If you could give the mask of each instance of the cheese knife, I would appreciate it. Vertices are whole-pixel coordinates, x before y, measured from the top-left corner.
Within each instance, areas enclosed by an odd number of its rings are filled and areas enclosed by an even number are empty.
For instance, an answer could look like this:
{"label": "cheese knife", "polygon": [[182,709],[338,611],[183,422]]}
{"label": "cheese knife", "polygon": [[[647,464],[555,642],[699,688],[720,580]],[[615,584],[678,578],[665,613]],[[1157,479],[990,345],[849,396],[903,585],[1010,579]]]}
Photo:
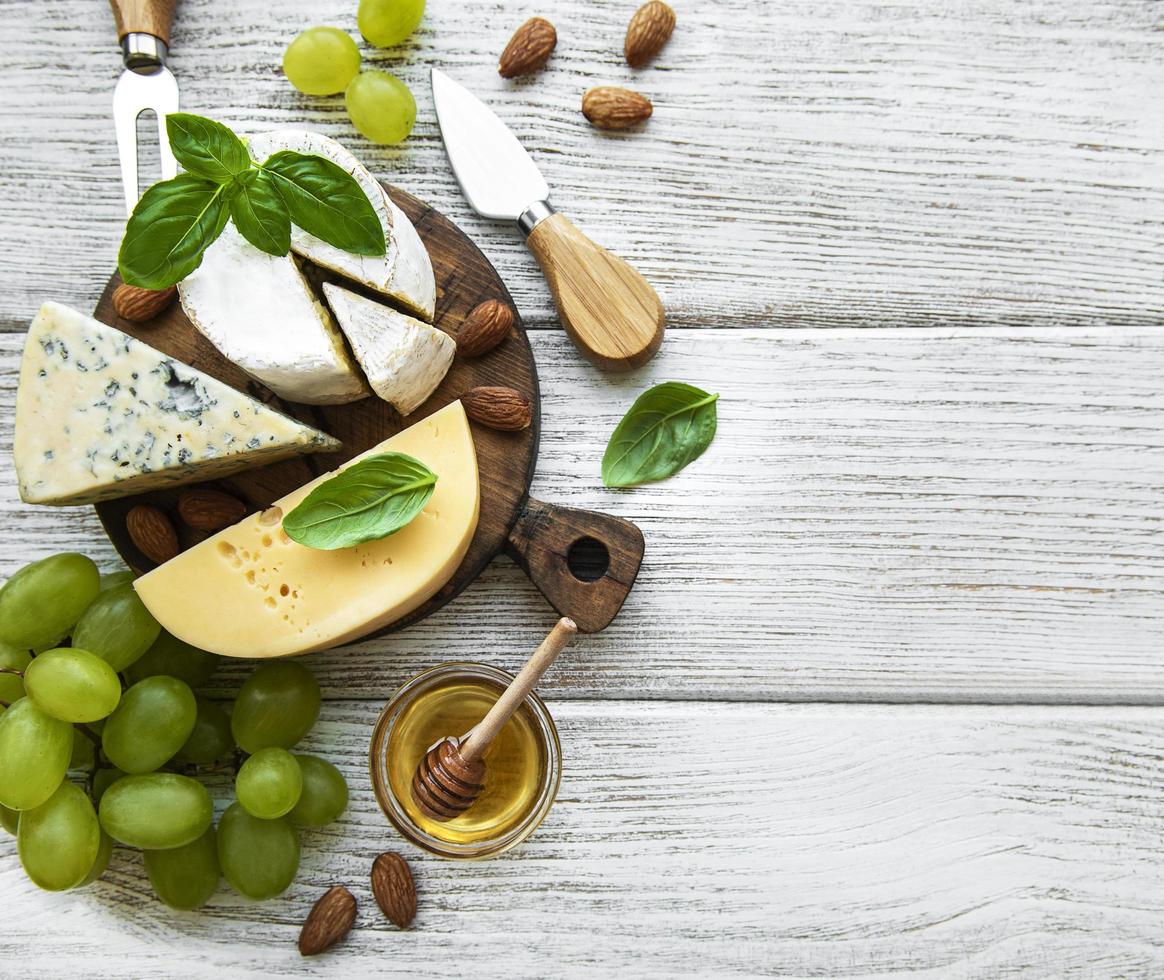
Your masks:
{"label": "cheese knife", "polygon": [[157,118],[162,179],[173,178],[177,172],[177,164],[169,145],[165,122],[166,114],[177,112],[179,95],[177,81],[166,65],[171,24],[176,0],[110,0],[118,32],[125,68],[115,87],[113,101],[114,119],[127,211],[132,212],[139,198],[138,167],[137,120],[143,112],[152,110]]}
{"label": "cheese knife", "polygon": [[486,217],[514,220],[543,271],[565,329],[582,352],[600,367],[626,371],[646,363],[661,345],[664,331],[664,311],[656,292],[634,268],[589,239],[549,203],[549,187],[535,164],[507,126],[481,101],[439,69],[433,68],[431,75],[436,112],[447,154],[460,186],[473,209]]}

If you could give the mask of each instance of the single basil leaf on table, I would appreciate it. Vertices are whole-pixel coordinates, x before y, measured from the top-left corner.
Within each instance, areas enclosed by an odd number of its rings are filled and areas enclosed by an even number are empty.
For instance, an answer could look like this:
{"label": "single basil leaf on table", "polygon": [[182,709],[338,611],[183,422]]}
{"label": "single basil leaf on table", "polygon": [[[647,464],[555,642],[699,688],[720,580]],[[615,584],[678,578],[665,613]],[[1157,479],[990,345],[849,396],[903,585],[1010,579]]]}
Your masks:
{"label": "single basil leaf on table", "polygon": [[704,452],[715,435],[717,423],[716,401],[719,396],[680,382],[666,382],[650,389],[640,396],[613,432],[602,461],[603,483],[609,487],[626,487],[664,479],[679,471]]}
{"label": "single basil leaf on table", "polygon": [[230,202],[230,215],[238,231],[253,245],[262,251],[275,256],[286,255],[290,248],[291,221],[285,202],[276,189],[272,178],[262,170],[251,170],[235,179],[237,190]]}
{"label": "single basil leaf on table", "polygon": [[204,252],[221,233],[229,217],[228,192],[223,186],[190,173],[184,173],[170,180],[156,183],[145,192],[129,219],[119,252],[118,265],[122,279],[128,284],[150,289],[162,289],[178,283],[198,267]]}
{"label": "single basil leaf on table", "polygon": [[320,550],[336,550],[383,538],[403,528],[417,516],[431,498],[438,477],[417,459],[402,453],[389,452],[372,456],[348,468],[311,491],[306,498],[283,519],[282,528],[293,541]]}
{"label": "single basil leaf on table", "polygon": [[166,116],[166,127],[171,148],[178,162],[189,173],[220,183],[227,183],[234,177],[250,169],[253,163],[244,144],[228,127],[211,119],[186,113],[173,113]]}
{"label": "single basil leaf on table", "polygon": [[288,208],[292,223],[335,247],[357,254],[374,256],[386,254],[386,246],[383,228],[378,215],[356,179],[336,164],[320,156],[303,154],[292,151],[279,151],[262,163],[260,169],[271,175]]}

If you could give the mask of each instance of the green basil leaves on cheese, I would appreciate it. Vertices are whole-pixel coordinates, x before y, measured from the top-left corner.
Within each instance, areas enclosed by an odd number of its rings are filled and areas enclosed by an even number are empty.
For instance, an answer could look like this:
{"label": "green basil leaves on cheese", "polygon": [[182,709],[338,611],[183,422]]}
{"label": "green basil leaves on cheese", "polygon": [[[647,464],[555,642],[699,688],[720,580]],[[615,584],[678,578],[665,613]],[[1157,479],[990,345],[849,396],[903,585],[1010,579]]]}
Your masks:
{"label": "green basil leaves on cheese", "polygon": [[210,119],[183,113],[167,116],[167,132],[175,157],[187,172],[148,188],[129,219],[119,255],[119,272],[127,284],[158,290],[178,283],[198,267],[205,251],[217,239],[230,219],[250,244],[271,255],[288,254],[292,223],[335,248],[360,255],[379,256],[386,254],[385,234],[375,209],[353,175],[323,157],[289,151],[277,152],[261,165],[252,160],[243,142],[227,127]]}
{"label": "green basil leaves on cheese", "polygon": [[282,520],[283,531],[294,541],[317,550],[336,550],[387,537],[410,523],[426,505],[435,488],[437,476],[416,458],[397,452],[388,452],[369,457],[343,471],[316,488]]}
{"label": "green basil leaves on cheese", "polygon": [[716,402],[719,396],[684,383],[666,382],[650,389],[640,396],[613,432],[602,461],[603,483],[609,487],[627,487],[665,479],[682,469],[705,451],[715,435],[717,423]]}

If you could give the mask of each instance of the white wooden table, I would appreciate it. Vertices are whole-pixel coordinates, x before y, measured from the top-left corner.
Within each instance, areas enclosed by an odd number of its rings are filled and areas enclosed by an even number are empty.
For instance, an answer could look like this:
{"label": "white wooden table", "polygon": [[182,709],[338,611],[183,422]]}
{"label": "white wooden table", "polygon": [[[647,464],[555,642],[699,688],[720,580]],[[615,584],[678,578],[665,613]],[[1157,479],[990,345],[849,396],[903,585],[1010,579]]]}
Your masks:
{"label": "white wooden table", "polygon": [[[302,27],[325,22],[354,30],[355,0],[182,0],[172,60],[186,107],[246,129],[300,122],[346,141],[387,177],[460,221],[506,277],[530,329],[546,399],[537,497],[624,515],[642,526],[649,546],[640,582],[615,625],[569,650],[544,685],[564,738],[566,769],[558,805],[536,836],[507,858],[464,867],[407,850],[422,891],[415,929],[402,934],[380,919],[366,881],[372,856],[399,843],[376,808],[363,764],[371,725],[381,703],[414,670],[461,655],[514,667],[554,618],[519,570],[502,559],[450,607],[405,634],[311,658],[327,700],[311,744],[343,765],[353,789],[351,810],[333,827],[306,836],[302,874],[283,899],[254,906],[222,890],[204,913],[173,914],[154,900],[136,856],[118,851],[107,879],[82,892],[49,896],[27,884],[7,839],[0,843],[0,976],[709,975],[1160,976],[1164,966],[1164,3],[1147,0],[758,0],[726,4],[676,2],[680,27],[654,69],[633,73],[621,62],[621,35],[635,0],[561,0],[553,5],[433,0],[421,33],[400,51],[364,53],[411,84],[420,106],[415,135],[400,149],[371,148],[351,132],[340,100],[299,97],[280,75],[281,48]],[[21,506],[10,468],[12,410],[22,329],[45,298],[91,309],[112,267],[124,215],[108,106],[119,63],[108,10],[97,0],[3,0],[0,99],[0,574],[66,547],[116,562],[92,513]],[[558,203],[598,240],[633,260],[664,295],[671,329],[661,355],[634,376],[607,376],[583,363],[560,333],[536,266],[510,229],[469,214],[442,153],[426,78],[436,63],[492,100],[542,165]],[[669,378],[721,391],[719,435],[707,455],[674,480],[628,493],[601,489],[598,464],[611,426],[640,389]],[[293,943],[311,901],[339,881],[361,901],[359,929],[335,953],[304,963]],[[655,99],[655,116],[640,133],[609,136],[592,131],[577,112],[582,90],[595,83],[628,83]],[[506,84],[493,68],[512,27],[536,12],[555,20],[561,40],[547,73]],[[221,670],[213,693],[229,696],[246,668]]]}

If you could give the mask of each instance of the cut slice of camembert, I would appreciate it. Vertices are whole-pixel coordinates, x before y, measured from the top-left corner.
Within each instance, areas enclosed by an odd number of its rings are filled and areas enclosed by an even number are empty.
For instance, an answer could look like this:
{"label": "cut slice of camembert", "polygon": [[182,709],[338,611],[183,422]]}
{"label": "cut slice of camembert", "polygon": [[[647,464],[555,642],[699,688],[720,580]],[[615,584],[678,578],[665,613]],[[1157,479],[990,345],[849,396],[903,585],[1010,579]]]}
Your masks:
{"label": "cut slice of camembert", "polygon": [[88,504],[178,483],[211,479],[299,454],[340,449],[339,442],[112,328],[63,305],[45,302],[32,322],[25,346],[17,395],[14,458],[22,499],[30,503],[61,505]]}
{"label": "cut slice of camembert", "polygon": [[311,404],[342,404],[366,397],[369,393],[328,310],[312,291],[292,255],[271,256],[248,243],[231,223],[227,225],[218,239],[206,251],[199,267],[178,286],[182,305],[190,321],[226,357],[285,400]]}
{"label": "cut slice of camembert", "polygon": [[438,592],[461,563],[475,534],[479,509],[478,469],[471,432],[461,403],[456,401],[344,465],[381,452],[396,451],[416,457],[438,475],[436,486],[427,506],[408,525],[386,538],[338,551],[314,550],[291,540],[281,529],[281,517],[291,511],[311,490],[334,474],[325,475],[277,501],[273,509],[250,517],[199,544],[133,583],[149,611],[171,634],[199,648],[233,657],[266,658],[316,651],[353,641],[410,613]]}
{"label": "cut slice of camembert", "polygon": [[323,288],[326,299],[374,391],[403,415],[410,415],[429,398],[447,373],[455,355],[456,345],[453,339],[437,328],[331,283],[324,283]]}
{"label": "cut slice of camembert", "polygon": [[318,133],[288,129],[267,132],[251,137],[248,142],[252,157],[261,162],[273,154],[285,150],[324,157],[352,175],[361,186],[379,216],[385,234],[386,252],[383,256],[359,256],[335,247],[292,225],[291,250],[311,262],[331,270],[394,299],[425,320],[432,321],[435,309],[435,281],[430,258],[412,223],[390,199],[378,181],[356,157],[339,143]]}

